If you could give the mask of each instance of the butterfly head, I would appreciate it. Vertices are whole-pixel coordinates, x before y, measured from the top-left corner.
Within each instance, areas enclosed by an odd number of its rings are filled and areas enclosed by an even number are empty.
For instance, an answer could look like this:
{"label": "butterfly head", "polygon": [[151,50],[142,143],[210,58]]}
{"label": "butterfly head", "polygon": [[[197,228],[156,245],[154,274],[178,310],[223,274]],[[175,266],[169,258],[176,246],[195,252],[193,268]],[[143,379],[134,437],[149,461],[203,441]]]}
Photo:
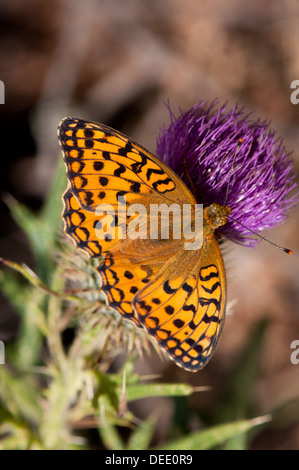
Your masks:
{"label": "butterfly head", "polygon": [[230,207],[226,205],[224,206],[217,203],[214,203],[204,209],[204,217],[210,227],[214,230],[221,226],[225,225],[227,221],[227,216],[231,213],[231,209]]}

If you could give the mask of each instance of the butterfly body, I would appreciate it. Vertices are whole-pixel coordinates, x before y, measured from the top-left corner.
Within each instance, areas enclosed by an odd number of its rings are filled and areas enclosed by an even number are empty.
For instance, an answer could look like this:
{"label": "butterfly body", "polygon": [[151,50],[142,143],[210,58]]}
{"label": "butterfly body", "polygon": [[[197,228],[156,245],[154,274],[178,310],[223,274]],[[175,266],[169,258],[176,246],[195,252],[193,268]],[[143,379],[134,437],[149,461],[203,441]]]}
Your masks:
{"label": "butterfly body", "polygon": [[[191,229],[195,228],[196,200],[192,194],[179,177],[156,157],[126,136],[104,125],[75,118],[65,118],[59,125],[59,140],[63,151],[69,185],[63,197],[64,205],[63,217],[65,224],[65,231],[81,249],[99,260],[98,272],[101,278],[102,290],[106,295],[109,305],[117,310],[124,318],[134,322],[136,326],[145,328],[175,362],[186,370],[197,371],[207,363],[215,349],[224,323],[226,300],[226,286],[225,271],[220,249],[215,237],[215,230],[225,223],[231,208],[214,203],[202,211],[202,245],[197,249],[189,249],[183,226],[177,226],[183,218],[183,207],[189,205],[191,209]],[[160,236],[168,220],[170,227],[168,238]],[[139,206],[138,219],[131,208]],[[153,207],[161,211],[152,212]]]}
{"label": "butterfly body", "polygon": [[228,206],[223,206],[217,203],[214,203],[204,209],[204,227],[206,227],[206,236],[209,231],[213,232],[219,227],[225,225],[227,220],[227,216],[231,213],[231,208]]}

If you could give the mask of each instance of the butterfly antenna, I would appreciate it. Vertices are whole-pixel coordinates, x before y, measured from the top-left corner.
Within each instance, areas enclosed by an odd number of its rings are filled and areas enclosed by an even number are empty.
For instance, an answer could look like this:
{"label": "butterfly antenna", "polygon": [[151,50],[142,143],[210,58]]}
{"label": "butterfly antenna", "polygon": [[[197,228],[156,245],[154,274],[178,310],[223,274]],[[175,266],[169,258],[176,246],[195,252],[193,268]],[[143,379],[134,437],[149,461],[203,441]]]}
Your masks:
{"label": "butterfly antenna", "polygon": [[229,174],[225,197],[224,204],[225,206],[228,197],[229,187],[232,174],[234,167],[234,165],[237,153],[240,147],[243,142],[243,139],[241,138],[239,138],[238,143],[236,150],[234,154],[233,160]]}
{"label": "butterfly antenna", "polygon": [[289,254],[293,254],[293,251],[284,247],[281,246],[271,241],[259,234],[249,228],[237,220],[232,217],[231,215],[227,215],[227,217],[231,219],[237,223],[238,224],[245,228],[252,233],[263,240],[278,248],[282,250],[286,253]]}

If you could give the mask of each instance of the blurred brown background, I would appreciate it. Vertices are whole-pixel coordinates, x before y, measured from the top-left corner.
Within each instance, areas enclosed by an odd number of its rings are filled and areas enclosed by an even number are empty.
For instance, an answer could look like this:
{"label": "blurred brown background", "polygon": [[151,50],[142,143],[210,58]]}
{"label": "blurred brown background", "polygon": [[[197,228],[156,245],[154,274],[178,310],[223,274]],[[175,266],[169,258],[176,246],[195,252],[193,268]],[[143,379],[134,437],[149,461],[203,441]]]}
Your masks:
{"label": "blurred brown background", "polygon": [[[126,133],[155,153],[155,141],[160,127],[169,122],[165,101],[169,99],[175,114],[179,108],[186,110],[202,99],[212,100],[216,97],[232,105],[237,102],[258,117],[271,120],[272,126],[285,140],[286,147],[294,152],[295,170],[299,165],[299,106],[291,103],[291,82],[299,78],[299,5],[296,0],[212,1],[184,0],[122,0],[13,0],[0,2],[0,78],[5,84],[5,105],[0,105],[1,162],[0,183],[0,256],[34,265],[26,240],[12,219],[4,201],[8,193],[37,211],[47,195],[60,153],[56,133],[58,123],[65,115],[75,115],[107,124]],[[229,373],[236,366],[257,324],[267,318],[267,326],[259,356],[252,402],[255,416],[284,409],[279,425],[267,427],[253,442],[253,448],[299,449],[299,366],[291,363],[291,342],[299,338],[299,208],[294,208],[286,223],[267,234],[269,239],[294,250],[292,257],[264,242],[254,250],[230,245],[226,259],[229,282],[229,298],[235,302],[227,319],[222,338],[213,359],[203,371],[195,374],[185,372],[169,362],[162,362],[155,356],[138,363],[139,371],[146,373],[161,373],[164,380],[176,380],[213,387],[212,391],[196,394],[190,398],[192,406],[199,410],[216,410],[221,397],[227,390]],[[18,321],[13,309],[1,297],[0,338],[8,342],[17,332]],[[156,400],[133,410],[142,417],[159,404],[161,412],[160,435],[166,434],[173,411],[172,401]]]}

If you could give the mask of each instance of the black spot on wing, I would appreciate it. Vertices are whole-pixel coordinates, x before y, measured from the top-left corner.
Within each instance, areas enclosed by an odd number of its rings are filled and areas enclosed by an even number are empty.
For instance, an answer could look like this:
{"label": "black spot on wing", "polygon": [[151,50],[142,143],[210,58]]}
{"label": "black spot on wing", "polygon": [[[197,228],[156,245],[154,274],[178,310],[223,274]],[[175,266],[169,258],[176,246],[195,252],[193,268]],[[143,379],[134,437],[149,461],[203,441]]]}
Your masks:
{"label": "black spot on wing", "polygon": [[164,292],[168,294],[173,294],[178,291],[176,290],[178,289],[174,289],[170,287],[168,280],[164,283],[163,288]]}

